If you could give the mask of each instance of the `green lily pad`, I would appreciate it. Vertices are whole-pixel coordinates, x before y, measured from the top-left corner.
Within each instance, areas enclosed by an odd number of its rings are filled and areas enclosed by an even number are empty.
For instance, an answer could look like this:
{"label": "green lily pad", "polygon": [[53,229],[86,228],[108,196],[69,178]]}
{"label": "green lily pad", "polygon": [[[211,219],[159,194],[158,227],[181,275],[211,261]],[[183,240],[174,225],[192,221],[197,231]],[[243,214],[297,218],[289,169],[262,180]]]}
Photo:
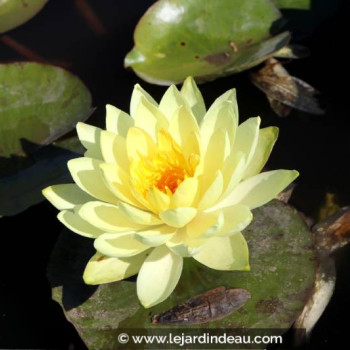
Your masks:
{"label": "green lily pad", "polygon": [[91,96],[89,91],[79,79],[64,69],[53,66],[29,62],[27,63],[20,63],[0,64],[0,156],[3,161],[12,156],[24,156],[32,151],[33,147],[23,147],[28,144],[41,145],[48,144],[73,129],[78,121],[86,119],[91,113]]}
{"label": "green lily pad", "polygon": [[289,39],[288,32],[273,39],[281,19],[281,15],[277,7],[269,0],[222,0],[218,1],[206,0],[186,0],[180,2],[176,0],[160,0],[148,9],[137,25],[134,35],[135,46],[127,55],[125,59],[125,66],[133,69],[135,73],[148,82],[164,85],[181,82],[188,76],[194,76],[199,81],[212,80],[220,76],[232,74],[250,67],[261,62],[269,55],[286,45]]}
{"label": "green lily pad", "polygon": [[[250,291],[251,297],[241,309],[225,318],[203,325],[212,328],[263,328],[286,329],[290,327],[303,308],[313,286],[316,266],[316,255],[309,230],[296,210],[277,200],[255,210],[253,223],[243,232],[249,244],[251,272],[233,272],[212,270],[189,258],[185,259],[184,270],[178,286],[167,300],[150,309],[143,309],[136,296],[136,284],[134,279],[97,286],[88,286],[83,283],[82,274],[86,263],[94,252],[92,241],[68,231],[63,231],[54,250],[49,267],[49,279],[52,287],[53,297],[63,308],[66,317],[75,327],[84,341],[90,349],[107,349],[118,348],[117,335],[124,329],[133,328],[154,329],[160,327],[151,323],[152,315],[161,313],[197,295],[219,286],[230,288],[242,288]],[[188,326],[194,328],[200,326]]]}
{"label": "green lily pad", "polygon": [[67,167],[67,162],[71,159],[81,156],[84,152],[80,142],[77,137],[76,137],[44,147],[35,152],[31,158],[32,164],[26,168],[14,174],[0,178],[0,216],[10,216],[18,214],[31,206],[39,203],[45,199],[41,192],[44,187],[59,183],[66,183],[73,182]]}
{"label": "green lily pad", "polygon": [[44,6],[48,0],[2,0],[0,3],[0,33],[3,33],[19,26],[26,22],[36,15]]}

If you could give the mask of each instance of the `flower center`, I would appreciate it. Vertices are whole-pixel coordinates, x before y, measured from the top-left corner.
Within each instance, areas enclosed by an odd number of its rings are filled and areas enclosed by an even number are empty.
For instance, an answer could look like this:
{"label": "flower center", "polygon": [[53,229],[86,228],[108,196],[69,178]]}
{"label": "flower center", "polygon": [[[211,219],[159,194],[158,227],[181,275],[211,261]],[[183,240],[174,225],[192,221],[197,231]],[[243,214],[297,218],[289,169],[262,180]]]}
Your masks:
{"label": "flower center", "polygon": [[197,162],[193,162],[191,159],[187,160],[179,146],[167,131],[162,129],[158,134],[158,142],[156,151],[147,156],[142,156],[137,160],[132,160],[130,168],[131,181],[135,189],[145,197],[146,197],[149,190],[155,187],[161,191],[169,195],[173,194],[181,183],[187,178],[193,176]]}

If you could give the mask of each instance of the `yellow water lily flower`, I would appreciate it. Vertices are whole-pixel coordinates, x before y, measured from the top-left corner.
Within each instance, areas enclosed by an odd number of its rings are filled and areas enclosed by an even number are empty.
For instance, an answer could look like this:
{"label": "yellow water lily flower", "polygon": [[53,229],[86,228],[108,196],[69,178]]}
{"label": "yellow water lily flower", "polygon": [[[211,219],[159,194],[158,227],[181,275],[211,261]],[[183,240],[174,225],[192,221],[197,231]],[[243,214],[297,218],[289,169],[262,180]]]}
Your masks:
{"label": "yellow water lily flower", "polygon": [[152,97],[137,84],[134,89],[131,100],[130,115],[112,106],[107,104],[106,131],[83,123],[77,125],[78,136],[87,150],[84,157],[69,161],[68,166],[75,183],[52,186],[45,189],[42,194],[60,211],[58,218],[69,229],[81,235],[92,238],[97,252],[87,264],[83,277],[87,284],[99,284],[121,280],[138,273],[137,282],[137,294],[144,307],[150,307],[163,301],[171,294],[178,282],[182,271],[183,259],[191,257],[210,268],[220,270],[249,270],[248,246],[241,232],[252,220],[251,210],[268,202],[293,181],[299,174],[293,170],[277,170],[260,173],[268,158],[278,135],[278,129],[274,127],[259,129],[260,118],[250,118],[238,126],[238,111],[235,89],[228,91],[217,99],[207,111],[201,94],[192,78],[188,78],[179,92],[175,86],[169,87],[158,105]]}

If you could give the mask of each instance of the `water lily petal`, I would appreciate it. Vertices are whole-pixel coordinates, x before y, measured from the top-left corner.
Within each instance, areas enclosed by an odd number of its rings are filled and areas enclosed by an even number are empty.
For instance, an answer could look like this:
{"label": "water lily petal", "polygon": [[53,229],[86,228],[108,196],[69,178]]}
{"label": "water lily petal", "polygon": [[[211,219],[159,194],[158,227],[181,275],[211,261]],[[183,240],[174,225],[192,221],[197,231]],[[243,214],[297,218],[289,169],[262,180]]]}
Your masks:
{"label": "water lily petal", "polygon": [[135,160],[139,160],[140,156],[151,157],[156,150],[156,146],[154,142],[150,136],[143,130],[139,128],[133,127],[129,129],[126,140],[128,157],[130,161]]}
{"label": "water lily petal", "polygon": [[212,108],[208,111],[203,120],[200,129],[201,139],[203,142],[203,152],[207,147],[207,143],[210,139],[212,135],[216,130],[221,129],[225,130],[229,139],[230,148],[232,148],[238,124],[238,116],[235,111],[235,106],[232,102],[228,101],[224,101],[223,103],[219,104],[216,108]]}
{"label": "water lily petal", "polygon": [[78,122],[76,128],[79,139],[83,145],[87,150],[85,153],[85,156],[88,157],[102,160],[102,155],[100,147],[100,141],[101,129],[84,123],[82,122]]}
{"label": "water lily petal", "polygon": [[139,231],[134,234],[134,238],[138,240],[142,243],[148,246],[152,246],[153,247],[161,245],[165,243],[175,235],[176,231],[174,228],[164,225],[156,227],[146,230]]}
{"label": "water lily petal", "polygon": [[119,167],[115,164],[109,163],[101,163],[99,166],[102,171],[103,180],[106,186],[118,199],[128,203],[135,206],[143,208],[143,205],[136,200],[131,191],[130,184],[130,180],[129,176],[123,169]]}
{"label": "water lily petal", "polygon": [[240,183],[232,193],[221,202],[220,202],[218,207],[224,207],[239,203],[247,206],[251,209],[261,206],[273,199],[296,178],[300,174],[294,170],[273,170],[275,171],[264,172],[248,179]]}
{"label": "water lily petal", "polygon": [[240,233],[236,233],[235,235],[228,237],[213,237],[207,240],[201,248],[201,249],[193,258],[208,267],[213,269],[226,271],[237,270],[249,271],[249,256],[248,247],[244,236]]}
{"label": "water lily petal", "polygon": [[140,225],[134,222],[130,216],[130,218],[126,217],[122,210],[116,205],[96,201],[92,201],[87,203],[80,207],[79,211],[79,215],[85,220],[92,225],[96,227],[105,232],[127,232],[140,229],[145,225]]}
{"label": "water lily petal", "polygon": [[206,109],[204,100],[200,91],[197,86],[195,81],[192,77],[188,77],[184,82],[180,92],[183,97],[187,103],[187,105],[191,108],[192,112],[196,119],[198,123],[199,124],[203,118],[206,112]]}
{"label": "water lily petal", "polygon": [[259,133],[259,128],[261,120],[259,116],[255,118],[250,118],[243,123],[239,125],[237,129],[235,141],[233,147],[234,152],[243,152],[245,157],[246,161],[247,168],[248,167],[252,159],[255,152],[258,141]]}
{"label": "water lily petal", "polygon": [[137,114],[137,110],[141,99],[143,98],[145,99],[151,104],[157,107],[158,106],[157,102],[153,99],[151,95],[150,95],[138,84],[137,83],[134,87],[131,99],[130,106],[130,115],[135,119]]}
{"label": "water lily petal", "polygon": [[165,116],[170,122],[174,114],[181,106],[186,105],[186,102],[178,90],[175,85],[171,85],[167,90],[163,96],[160,102],[159,107],[160,110]]}
{"label": "water lily petal", "polygon": [[148,252],[144,252],[135,256],[127,258],[121,258],[109,257],[104,255],[99,252],[97,252],[88,262],[84,271],[83,278],[85,283],[89,285],[95,285],[113,282],[121,280],[137,274],[141,267],[145,259]]}
{"label": "water lily petal", "polygon": [[134,238],[134,233],[116,233],[112,234],[110,233],[106,233],[99,236],[94,242],[94,246],[96,250],[105,255],[113,257],[129,257],[134,256],[141,253],[150,247],[143,244]]}
{"label": "water lily petal", "polygon": [[216,234],[220,231],[224,224],[224,215],[219,211],[214,212],[200,212],[186,227],[186,232],[189,238],[193,238],[201,236],[208,237],[206,236],[211,236]]}
{"label": "water lily petal", "polygon": [[184,144],[187,142],[188,138],[191,134],[199,135],[199,128],[197,122],[192,113],[187,106],[182,106],[174,112],[173,117],[170,122],[168,131],[180,147],[183,149]]}
{"label": "water lily petal", "polygon": [[95,198],[103,201],[112,203],[116,203],[118,200],[111,192],[104,183],[100,169],[100,165],[104,162],[94,159],[85,157],[80,158],[76,158],[68,161],[68,168],[75,182],[81,189],[89,194]]}
{"label": "water lily petal", "polygon": [[206,209],[216,203],[221,196],[222,195],[223,187],[223,177],[221,171],[217,171],[213,181],[210,185],[201,196],[200,200],[198,204],[198,210],[202,210]]}
{"label": "water lily petal", "polygon": [[182,207],[184,208],[171,209],[164,211],[159,214],[160,218],[162,219],[164,223],[172,227],[180,228],[185,226],[186,225],[195,217],[197,213],[197,209],[192,207]]}
{"label": "water lily petal", "polygon": [[81,205],[85,203],[94,199],[94,198],[89,195],[85,192],[80,189],[76,184],[58,184],[60,185],[55,185],[45,188],[42,192],[45,198],[49,200],[58,210],[71,209],[78,205]]}
{"label": "water lily petal", "polygon": [[113,133],[108,131],[101,131],[101,150],[103,158],[107,163],[115,163],[125,171],[128,171],[129,167],[129,161],[127,156],[126,147],[126,139],[122,136]]}
{"label": "water lily petal", "polygon": [[217,98],[214,102],[210,107],[207,113],[212,113],[212,111],[222,104],[227,101],[233,103],[234,113],[237,117],[237,122],[238,120],[238,114],[239,116],[238,109],[236,92],[236,88],[235,90],[234,88],[229,90]]}
{"label": "water lily petal", "polygon": [[64,224],[67,228],[76,233],[82,236],[91,238],[95,238],[104,233],[103,231],[92,225],[83,219],[81,217],[77,212],[73,212],[66,210],[60,212],[57,216],[60,222]]}
{"label": "water lily petal", "polygon": [[170,251],[167,247],[163,245],[154,249],[144,262],[139,272],[137,280],[137,295],[142,305],[146,308],[148,308],[161,302],[167,298],[174,290],[180,278],[183,265],[183,258]]}
{"label": "water lily petal", "polygon": [[230,207],[220,209],[217,213],[223,215],[223,223],[220,229],[216,234],[222,236],[229,235],[233,235],[239,232],[244,230],[251,222],[253,218],[253,216],[248,206],[237,204]]}
{"label": "water lily petal", "polygon": [[146,226],[160,225],[162,222],[159,218],[159,217],[148,211],[144,210],[142,210],[134,206],[126,204],[127,203],[120,202],[118,205],[119,209],[123,212],[125,216],[135,223]]}
{"label": "water lily petal", "polygon": [[159,213],[168,209],[170,204],[170,197],[166,194],[158,189],[157,187],[154,187],[147,191],[146,199],[150,209],[151,210],[155,213]]}
{"label": "water lily petal", "polygon": [[153,104],[147,100],[143,97],[141,97],[136,111],[135,122],[135,126],[147,132],[147,134],[151,136],[154,141],[156,141],[158,132],[162,129],[168,129],[168,121],[160,110]]}
{"label": "water lily petal", "polygon": [[242,178],[244,174],[246,167],[246,162],[242,152],[238,152],[236,153],[232,153],[227,159],[224,164],[223,169],[224,187],[224,191],[220,200],[226,198],[234,189],[238,185]]}
{"label": "water lily petal", "polygon": [[198,192],[198,179],[189,177],[190,178],[185,179],[178,187],[172,197],[170,203],[170,207],[171,209],[175,209],[181,207],[189,207],[193,206],[196,200]]}
{"label": "water lily petal", "polygon": [[134,126],[134,121],[128,114],[117,108],[111,105],[106,105],[106,129],[111,132],[121,136],[125,138],[130,127]]}
{"label": "water lily petal", "polygon": [[279,131],[277,127],[268,127],[260,130],[259,133],[258,142],[253,156],[244,174],[243,179],[251,177],[261,172],[268,159],[270,155],[274,145],[278,137],[278,131]]}

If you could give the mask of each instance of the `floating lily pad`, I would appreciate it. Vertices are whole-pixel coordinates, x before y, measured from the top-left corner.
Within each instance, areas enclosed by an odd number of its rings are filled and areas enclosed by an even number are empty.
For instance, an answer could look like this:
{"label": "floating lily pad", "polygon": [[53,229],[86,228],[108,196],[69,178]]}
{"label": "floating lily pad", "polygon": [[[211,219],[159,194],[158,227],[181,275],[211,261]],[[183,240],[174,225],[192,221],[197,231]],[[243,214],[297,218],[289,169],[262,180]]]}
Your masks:
{"label": "floating lily pad", "polygon": [[269,55],[286,45],[289,40],[289,33],[275,36],[278,31],[281,15],[277,7],[269,0],[222,0],[218,1],[206,0],[188,0],[180,2],[176,0],[159,0],[143,16],[136,27],[134,35],[135,46],[128,54],[125,59],[125,66],[133,68],[137,75],[149,82],[164,85],[182,82],[189,74],[195,77],[200,81],[212,80],[220,76],[231,74],[246,69],[261,62]]}
{"label": "floating lily pad", "polygon": [[[152,325],[152,315],[161,313],[197,295],[219,286],[230,288],[242,288],[248,290],[252,297],[240,310],[224,318],[199,327],[217,328],[271,328],[285,329],[289,328],[303,308],[314,283],[316,264],[316,256],[310,232],[296,210],[277,200],[255,210],[253,223],[244,231],[250,250],[251,272],[226,272],[209,269],[192,259],[185,259],[184,271],[177,287],[167,300],[150,309],[144,309],[140,304],[136,295],[136,283],[133,279],[97,286],[86,286],[81,278],[86,263],[94,252],[92,241],[68,231],[63,231],[53,253],[49,267],[49,279],[52,287],[53,297],[62,307],[67,318],[75,327],[84,341],[90,349],[107,349],[118,348],[117,336],[122,328],[158,328],[158,324]],[[200,326],[189,326],[195,328]]]}
{"label": "floating lily pad", "polygon": [[59,183],[66,183],[73,182],[67,167],[67,162],[72,159],[82,155],[83,151],[80,142],[76,136],[63,142],[44,147],[35,152],[31,158],[32,165],[16,173],[6,177],[0,178],[0,216],[10,216],[18,214],[34,204],[40,203],[44,198],[41,192],[44,187]]}
{"label": "floating lily pad", "polygon": [[3,162],[11,156],[24,156],[32,151],[33,146],[23,150],[23,143],[38,145],[49,144],[62,135],[73,129],[78,121],[86,119],[91,113],[91,94],[80,79],[63,69],[53,66],[29,62],[27,63],[20,63],[0,64],[0,156]]}
{"label": "floating lily pad", "polygon": [[36,15],[44,6],[48,0],[2,0],[0,3],[0,33],[3,33],[7,31],[17,27],[26,22]]}

